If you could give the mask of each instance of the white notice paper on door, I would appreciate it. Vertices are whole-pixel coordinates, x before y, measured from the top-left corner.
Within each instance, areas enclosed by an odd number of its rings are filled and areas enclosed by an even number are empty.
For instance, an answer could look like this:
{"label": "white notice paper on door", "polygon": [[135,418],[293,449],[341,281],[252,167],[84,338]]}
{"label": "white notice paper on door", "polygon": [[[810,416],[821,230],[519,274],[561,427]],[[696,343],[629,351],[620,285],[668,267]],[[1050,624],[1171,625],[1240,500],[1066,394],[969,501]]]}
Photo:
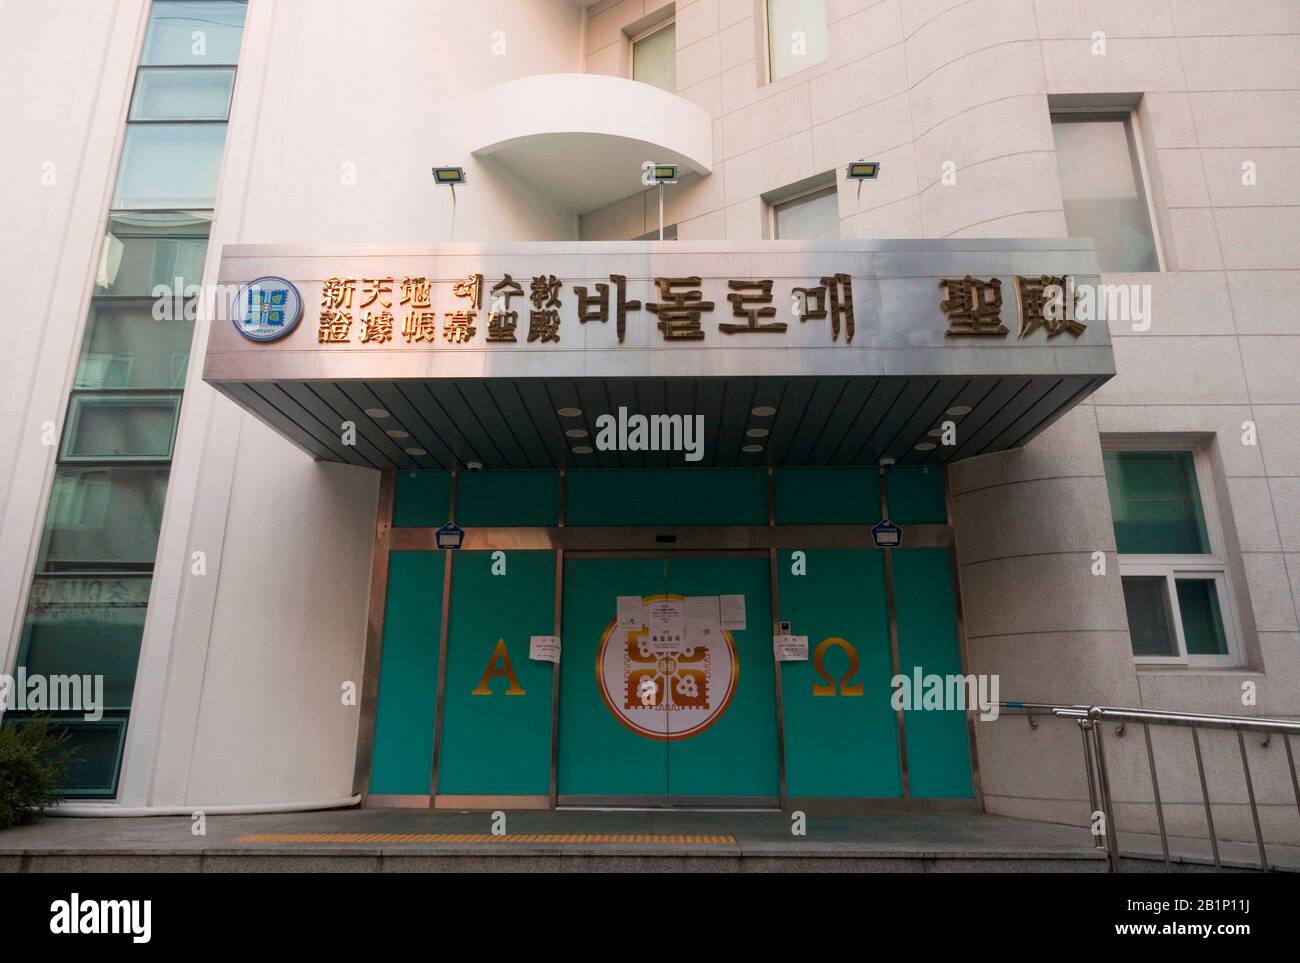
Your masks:
{"label": "white notice paper on door", "polygon": [[665,599],[653,602],[650,607],[647,622],[649,631],[651,648],[664,653],[679,653],[685,646],[685,624],[683,603],[676,599]]}
{"label": "white notice paper on door", "polygon": [[616,607],[617,630],[621,632],[639,630],[644,626],[642,600],[641,596],[618,596]]}
{"label": "white notice paper on door", "polygon": [[558,663],[560,659],[560,638],[556,636],[530,636],[530,659]]}
{"label": "white notice paper on door", "polygon": [[717,596],[687,596],[685,600],[685,640],[688,647],[706,644],[722,636],[719,618],[719,600]]}
{"label": "white notice paper on door", "polygon": [[746,630],[746,618],[745,597],[742,593],[734,595],[723,595],[719,597],[721,627],[726,630]]}

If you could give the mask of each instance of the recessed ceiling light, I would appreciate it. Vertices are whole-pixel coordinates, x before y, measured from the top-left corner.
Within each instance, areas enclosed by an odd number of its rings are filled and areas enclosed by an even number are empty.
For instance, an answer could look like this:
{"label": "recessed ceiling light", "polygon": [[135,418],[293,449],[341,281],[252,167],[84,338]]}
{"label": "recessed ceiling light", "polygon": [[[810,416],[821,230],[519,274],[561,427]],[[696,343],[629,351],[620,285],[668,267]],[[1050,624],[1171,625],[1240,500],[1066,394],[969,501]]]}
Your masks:
{"label": "recessed ceiling light", "polygon": [[746,436],[753,438],[760,438],[765,437],[769,434],[769,430],[765,428],[756,428],[747,429]]}
{"label": "recessed ceiling light", "polygon": [[933,428],[928,431],[927,435],[931,437],[939,437],[943,434],[944,430],[943,428]]}
{"label": "recessed ceiling light", "polygon": [[387,435],[395,439],[402,439],[410,437],[409,433],[400,429],[390,429],[386,431]]}
{"label": "recessed ceiling light", "polygon": [[584,445],[574,446],[571,450],[575,454],[591,454],[593,450],[590,446]]}
{"label": "recessed ceiling light", "polygon": [[772,406],[761,405],[752,408],[752,414],[759,417],[770,417],[776,413],[776,408]]}
{"label": "recessed ceiling light", "polygon": [[404,448],[404,451],[408,454],[414,456],[422,456],[428,454],[425,449],[417,447]]}
{"label": "recessed ceiling light", "polygon": [[922,442],[915,445],[914,448],[917,451],[929,451],[934,449],[938,446],[931,442]]}
{"label": "recessed ceiling light", "polygon": [[575,429],[570,429],[565,432],[566,436],[573,438],[580,438],[587,437],[589,433],[586,429],[580,428],[573,428]]}
{"label": "recessed ceiling light", "polygon": [[581,416],[582,412],[581,408],[571,407],[562,407],[556,410],[558,415],[569,418]]}
{"label": "recessed ceiling light", "polygon": [[750,444],[742,447],[742,451],[746,453],[758,453],[763,451],[763,446],[756,444]]}
{"label": "recessed ceiling light", "polygon": [[958,405],[947,409],[946,413],[951,416],[962,416],[967,414],[972,410],[970,406],[962,405]]}
{"label": "recessed ceiling light", "polygon": [[368,408],[364,410],[366,415],[372,418],[380,419],[389,417],[390,413],[386,410],[382,408]]}
{"label": "recessed ceiling light", "polygon": [[476,460],[471,460],[466,463],[466,467],[468,470],[475,471],[481,470],[483,466],[481,462]]}

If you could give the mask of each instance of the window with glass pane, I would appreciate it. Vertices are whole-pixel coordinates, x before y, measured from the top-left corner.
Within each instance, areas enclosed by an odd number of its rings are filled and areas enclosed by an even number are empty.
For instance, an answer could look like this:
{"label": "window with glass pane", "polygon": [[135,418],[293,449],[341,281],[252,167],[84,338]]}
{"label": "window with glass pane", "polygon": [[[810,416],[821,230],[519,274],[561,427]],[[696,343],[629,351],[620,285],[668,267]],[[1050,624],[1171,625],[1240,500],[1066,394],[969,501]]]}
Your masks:
{"label": "window with glass pane", "polygon": [[179,395],[138,396],[111,394],[80,394],[73,398],[63,442],[62,460],[165,460],[170,458],[180,400]]}
{"label": "window with glass pane", "polygon": [[1140,656],[1173,656],[1178,653],[1167,602],[1166,579],[1162,576],[1145,577],[1122,577],[1122,585],[1130,631],[1133,653]]}
{"label": "window with glass pane", "polygon": [[1204,554],[1210,551],[1192,451],[1109,451],[1103,456],[1118,551],[1127,554]]}
{"label": "window with glass pane", "polygon": [[141,63],[149,65],[235,65],[238,61],[247,6],[246,0],[154,0],[150,12]]}
{"label": "window with glass pane", "polygon": [[775,236],[780,239],[839,239],[839,218],[837,190],[833,187],[820,192],[774,206],[774,224]]}
{"label": "window with glass pane", "polygon": [[227,129],[225,123],[174,124],[129,124],[120,160],[113,207],[119,209],[213,208],[215,202],[223,147]]}
{"label": "window with glass pane", "polygon": [[634,80],[652,85],[671,93],[677,93],[675,23],[670,23],[634,41],[632,47],[632,76]]}
{"label": "window with glass pane", "polygon": [[26,667],[28,674],[57,675],[101,675],[103,679],[103,706],[107,709],[126,709],[130,707],[151,582],[148,576],[95,575],[39,577],[34,582],[20,644],[18,665]]}
{"label": "window with glass pane", "polygon": [[766,0],[770,74],[772,81],[777,81],[826,60],[828,56],[828,30],[825,0]]}
{"label": "window with glass pane", "polygon": [[1180,578],[1175,580],[1177,598],[1187,652],[1191,655],[1227,655],[1229,651],[1219,601],[1216,580],[1201,578]]}
{"label": "window with glass pane", "polygon": [[133,121],[176,120],[223,120],[227,118],[235,72],[233,68],[198,69],[180,68],[146,68],[138,72],[129,119]]}
{"label": "window with glass pane", "polygon": [[[126,719],[126,713],[106,713],[103,719],[96,721],[86,721],[83,716],[50,716],[48,720],[52,733],[66,732],[68,737],[62,748],[73,754],[56,795],[80,798],[113,798],[116,793],[117,776],[124,742]],[[10,712],[5,715],[3,725],[7,727],[20,727],[32,714]]]}
{"label": "window with glass pane", "polygon": [[85,467],[61,466],[56,470],[37,567],[42,572],[125,570],[148,572],[155,558],[167,482],[168,468]]}
{"label": "window with glass pane", "polygon": [[1104,464],[1133,653],[1141,661],[1230,665],[1235,657],[1226,565],[1213,547],[1221,541],[1221,533],[1213,532],[1198,479],[1198,453],[1187,449],[1131,450],[1118,448],[1104,451]]}
{"label": "window with glass pane", "polygon": [[1136,146],[1127,116],[1060,114],[1051,118],[1063,202],[1069,236],[1094,238],[1101,270],[1113,272],[1159,271],[1159,266],[1151,220],[1137,159]]}
{"label": "window with glass pane", "polygon": [[201,283],[212,215],[177,212],[141,212],[137,213],[120,213],[110,218],[97,273],[96,293],[101,295],[155,297],[155,285],[165,285],[175,289],[179,277],[183,294],[184,287]]}
{"label": "window with glass pane", "polygon": [[135,388],[183,388],[193,330],[193,321],[182,318],[175,320],[153,320],[153,302],[145,301],[123,303],[97,301],[92,303],[89,324],[85,332],[75,385],[80,389]]}

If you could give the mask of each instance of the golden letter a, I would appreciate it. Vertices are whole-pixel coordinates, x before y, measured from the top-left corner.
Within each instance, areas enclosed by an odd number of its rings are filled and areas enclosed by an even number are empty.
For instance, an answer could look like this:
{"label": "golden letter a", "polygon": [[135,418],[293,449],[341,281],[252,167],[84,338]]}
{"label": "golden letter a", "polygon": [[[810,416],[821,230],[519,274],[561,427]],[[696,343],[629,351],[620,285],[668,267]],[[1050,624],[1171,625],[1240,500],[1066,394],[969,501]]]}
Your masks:
{"label": "golden letter a", "polygon": [[517,679],[504,639],[499,639],[486,667],[484,674],[476,689],[472,690],[471,695],[489,695],[493,694],[489,686],[490,679],[497,676],[507,678],[510,684],[503,694],[512,695],[523,695],[527,693],[521,688]]}

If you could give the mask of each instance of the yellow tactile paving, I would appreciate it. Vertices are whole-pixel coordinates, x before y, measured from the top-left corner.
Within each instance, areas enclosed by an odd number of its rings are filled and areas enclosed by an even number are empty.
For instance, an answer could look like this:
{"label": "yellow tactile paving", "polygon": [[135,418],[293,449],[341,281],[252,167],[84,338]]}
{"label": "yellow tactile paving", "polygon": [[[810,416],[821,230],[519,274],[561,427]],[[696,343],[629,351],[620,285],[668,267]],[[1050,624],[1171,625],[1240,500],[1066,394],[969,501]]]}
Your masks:
{"label": "yellow tactile paving", "polygon": [[365,833],[266,833],[240,836],[235,841],[241,843],[543,843],[597,843],[668,844],[734,844],[734,837],[726,834],[562,834],[546,833],[498,835],[473,833],[422,834],[418,833],[369,834]]}

